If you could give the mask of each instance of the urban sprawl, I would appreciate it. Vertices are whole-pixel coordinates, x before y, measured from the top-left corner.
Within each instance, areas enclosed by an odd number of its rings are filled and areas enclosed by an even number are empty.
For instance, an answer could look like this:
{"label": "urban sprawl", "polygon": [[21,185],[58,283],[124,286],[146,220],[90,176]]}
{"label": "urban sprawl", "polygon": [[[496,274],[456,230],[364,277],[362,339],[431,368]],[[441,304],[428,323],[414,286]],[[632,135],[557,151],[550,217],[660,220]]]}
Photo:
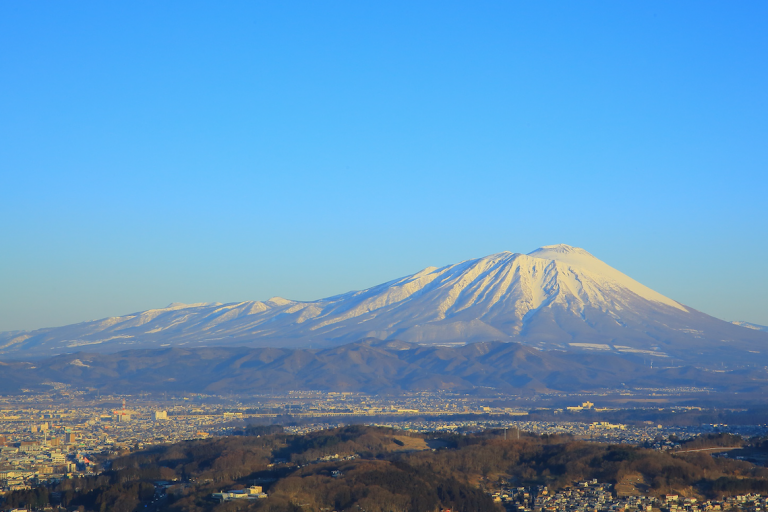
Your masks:
{"label": "urban sprawl", "polygon": [[[151,446],[237,433],[251,422],[267,423],[290,418],[286,433],[301,434],[357,423],[390,427],[413,432],[445,432],[468,433],[500,428],[511,439],[523,432],[539,434],[568,434],[597,442],[637,444],[660,450],[678,450],[680,442],[711,432],[727,432],[748,437],[767,434],[768,427],[761,425],[742,426],[708,425],[686,427],[649,424],[634,425],[596,421],[532,421],[526,408],[492,407],[493,400],[446,393],[419,393],[393,398],[354,393],[298,391],[249,399],[195,395],[178,397],[120,396],[95,396],[84,392],[57,389],[55,394],[34,394],[0,397],[0,494],[63,479],[97,474],[108,467],[110,457]],[[718,502],[697,503],[695,499],[670,496],[662,499],[645,496],[619,496],[606,484],[590,481],[552,494],[545,488],[503,488],[493,491],[493,497],[508,509],[523,512],[579,512],[625,510],[681,512],[697,512],[735,508],[754,511],[767,510],[766,498],[758,495],[735,496]],[[246,490],[219,494],[218,499],[264,499],[268,496],[256,487]],[[593,402],[575,399],[572,406],[550,412],[600,410]]]}

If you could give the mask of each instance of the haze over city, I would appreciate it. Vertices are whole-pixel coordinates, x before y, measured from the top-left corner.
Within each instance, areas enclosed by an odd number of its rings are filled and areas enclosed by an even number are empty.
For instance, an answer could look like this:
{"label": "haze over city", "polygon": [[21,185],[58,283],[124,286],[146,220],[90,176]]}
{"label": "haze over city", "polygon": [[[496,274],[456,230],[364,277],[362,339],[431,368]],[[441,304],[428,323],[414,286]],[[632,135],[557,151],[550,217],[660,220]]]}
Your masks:
{"label": "haze over city", "polygon": [[3,250],[0,256],[0,331],[57,326],[165,306],[172,302],[231,302],[281,297],[312,300],[375,285],[432,266],[438,267],[507,250],[526,253],[542,245],[564,243],[585,248],[601,260],[668,297],[722,319],[768,324],[765,296],[768,219],[765,209],[767,146],[766,4],[697,2],[624,4],[420,3],[352,4],[189,4],[181,2],[116,4],[88,2],[75,5],[6,3],[0,6],[0,67],[4,77],[0,84],[0,212]]}

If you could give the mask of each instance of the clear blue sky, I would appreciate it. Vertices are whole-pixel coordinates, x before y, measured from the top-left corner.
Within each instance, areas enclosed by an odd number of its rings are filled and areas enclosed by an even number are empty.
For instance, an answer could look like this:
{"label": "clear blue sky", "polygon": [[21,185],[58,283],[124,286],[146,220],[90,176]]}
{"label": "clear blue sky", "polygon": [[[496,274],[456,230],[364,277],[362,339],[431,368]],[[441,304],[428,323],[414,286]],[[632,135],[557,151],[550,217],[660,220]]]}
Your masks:
{"label": "clear blue sky", "polygon": [[528,252],[544,244],[565,243],[578,246],[665,295],[720,318],[768,324],[768,2],[722,2],[340,2],[0,2],[0,330],[33,329],[134,312],[178,302],[264,300],[274,295],[305,301],[373,285],[420,270],[501,251]]}

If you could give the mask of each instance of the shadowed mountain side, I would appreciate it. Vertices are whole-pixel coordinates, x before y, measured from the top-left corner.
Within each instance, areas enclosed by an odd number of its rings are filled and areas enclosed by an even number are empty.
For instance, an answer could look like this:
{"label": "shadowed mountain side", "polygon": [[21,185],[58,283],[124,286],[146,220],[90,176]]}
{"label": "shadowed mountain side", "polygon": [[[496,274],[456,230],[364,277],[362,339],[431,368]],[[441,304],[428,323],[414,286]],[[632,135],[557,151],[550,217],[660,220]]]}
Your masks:
{"label": "shadowed mountain side", "polygon": [[586,391],[626,386],[694,386],[715,388],[722,391],[746,389],[755,390],[768,384],[766,377],[753,372],[711,372],[691,367],[653,369],[618,355],[540,351],[517,343],[485,342],[456,347],[438,347],[369,339],[333,348],[319,350],[233,347],[219,348],[136,350],[112,354],[82,353],[58,356],[32,363],[24,362],[1,363],[0,392],[11,393],[26,388],[39,389],[44,382],[94,388],[107,392],[153,392],[174,391],[220,393],[253,393],[307,389],[377,393],[438,390],[469,391],[479,388],[491,388],[506,392]]}

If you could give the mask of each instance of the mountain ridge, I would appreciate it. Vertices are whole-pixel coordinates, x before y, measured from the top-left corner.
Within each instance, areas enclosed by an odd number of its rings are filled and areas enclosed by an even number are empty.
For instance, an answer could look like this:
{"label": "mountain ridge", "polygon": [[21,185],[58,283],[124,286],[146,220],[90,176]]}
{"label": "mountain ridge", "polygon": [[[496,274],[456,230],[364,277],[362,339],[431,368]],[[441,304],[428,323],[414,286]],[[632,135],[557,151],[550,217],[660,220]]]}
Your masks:
{"label": "mountain ridge", "polygon": [[753,323],[744,321],[733,321],[732,324],[740,326],[746,328],[759,331],[763,331],[768,332],[768,326]]}
{"label": "mountain ridge", "polygon": [[438,268],[433,267],[372,287],[313,301],[298,302],[276,296],[263,302],[172,304],[165,308],[25,333],[0,333],[0,357],[45,356],[85,349],[102,352],[171,346],[223,346],[330,347],[366,338],[393,339],[428,345],[455,345],[483,341],[513,341],[546,350],[597,351],[640,357],[728,361],[745,356],[760,359],[768,347],[768,334],[719,320],[676,302],[639,283],[580,248],[561,244],[542,247],[528,254],[502,252]]}

